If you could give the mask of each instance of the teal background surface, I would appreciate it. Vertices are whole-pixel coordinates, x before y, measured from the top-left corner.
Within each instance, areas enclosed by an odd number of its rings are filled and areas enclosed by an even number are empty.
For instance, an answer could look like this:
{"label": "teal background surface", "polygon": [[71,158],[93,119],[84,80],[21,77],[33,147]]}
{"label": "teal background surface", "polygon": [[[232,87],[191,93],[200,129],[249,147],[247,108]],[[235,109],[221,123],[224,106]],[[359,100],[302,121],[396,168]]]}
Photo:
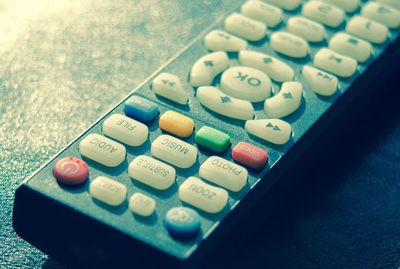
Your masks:
{"label": "teal background surface", "polygon": [[[175,55],[212,22],[240,3],[240,1],[103,1],[5,0],[0,5],[0,230],[0,268],[65,268],[17,237],[12,228],[11,219],[14,192],[19,183],[80,133],[169,59]],[[316,157],[315,168],[302,176],[311,178],[308,184],[297,190],[296,194],[283,205],[278,206],[278,212],[262,226],[261,230],[255,231],[246,238],[238,234],[234,243],[245,245],[244,249],[233,258],[228,255],[224,265],[234,267],[238,266],[280,268],[395,268],[399,265],[400,243],[398,232],[400,198],[400,141],[399,111],[393,101],[382,97],[372,104],[370,113],[354,124],[362,133],[353,130],[338,137],[336,149]],[[396,95],[397,84],[393,81],[384,87],[392,88],[391,95]],[[342,151],[349,153],[343,158]]]}

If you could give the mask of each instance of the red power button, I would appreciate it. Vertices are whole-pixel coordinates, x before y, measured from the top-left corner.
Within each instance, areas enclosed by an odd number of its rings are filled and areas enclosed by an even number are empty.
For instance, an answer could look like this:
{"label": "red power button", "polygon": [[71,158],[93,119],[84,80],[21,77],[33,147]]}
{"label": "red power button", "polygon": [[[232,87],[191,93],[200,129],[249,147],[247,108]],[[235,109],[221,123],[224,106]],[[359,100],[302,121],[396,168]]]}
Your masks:
{"label": "red power button", "polygon": [[53,173],[58,182],[68,185],[76,185],[84,183],[88,179],[89,170],[87,164],[83,160],[73,157],[67,157],[62,159],[58,160],[53,169]]}

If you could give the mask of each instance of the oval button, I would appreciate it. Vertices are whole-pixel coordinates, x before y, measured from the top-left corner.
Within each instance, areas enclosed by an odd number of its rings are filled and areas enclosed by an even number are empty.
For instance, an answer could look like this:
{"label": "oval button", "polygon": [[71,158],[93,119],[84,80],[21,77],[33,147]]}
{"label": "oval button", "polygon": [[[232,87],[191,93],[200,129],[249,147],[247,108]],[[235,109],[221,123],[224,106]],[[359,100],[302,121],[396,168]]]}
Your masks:
{"label": "oval button", "polygon": [[371,44],[365,41],[349,35],[345,33],[338,33],[332,37],[329,42],[329,48],[340,54],[356,59],[359,62],[365,62],[371,56],[372,48]]}
{"label": "oval button", "polygon": [[200,103],[207,108],[221,115],[232,118],[242,120],[246,120],[254,118],[254,109],[252,105],[249,101],[237,99],[229,96],[224,93],[215,87],[210,86],[208,87],[198,87],[196,95]]}
{"label": "oval button", "polygon": [[221,90],[228,95],[239,99],[246,100],[253,102],[258,102],[263,101],[270,96],[271,92],[271,81],[267,75],[260,71],[250,67],[238,66],[230,68],[223,73],[221,77],[220,86]]}
{"label": "oval button", "polygon": [[229,67],[229,61],[228,57],[226,53],[221,51],[217,51],[219,52],[214,52],[206,55],[197,60],[193,66],[190,73],[190,81],[191,85],[195,87],[202,86],[207,86],[211,84],[216,75],[220,73]]}
{"label": "oval button", "polygon": [[122,204],[126,199],[127,190],[126,186],[112,179],[103,176],[99,176],[90,183],[89,190],[90,195],[98,200],[102,201],[102,202],[112,206],[117,206]]}
{"label": "oval button", "polygon": [[199,172],[200,177],[231,191],[237,192],[241,190],[245,185],[247,181],[248,175],[248,171],[243,167],[234,163],[217,156],[212,156],[207,159],[200,167]]}
{"label": "oval button", "polygon": [[268,160],[268,152],[256,146],[249,143],[243,142],[239,142],[232,150],[232,158],[237,162],[245,165],[251,168],[258,170],[264,168]]}
{"label": "oval button", "polygon": [[104,134],[112,138],[117,140],[130,146],[139,146],[143,144],[147,140],[148,136],[148,127],[145,125],[139,122],[121,114],[113,114],[104,121],[102,126],[102,130]]}
{"label": "oval button", "polygon": [[205,36],[204,41],[204,45],[208,50],[215,51],[221,51],[234,52],[239,51],[246,48],[247,46],[247,41],[232,35],[224,31],[218,30],[213,30]]}
{"label": "oval button", "polygon": [[169,73],[160,73],[152,82],[152,88],[154,92],[158,95],[177,103],[182,105],[186,105],[188,101],[187,97],[180,80],[177,76]]}
{"label": "oval button", "polygon": [[128,169],[128,173],[131,178],[139,181],[156,189],[160,190],[164,190],[169,188],[175,181],[176,176],[176,172],[173,167],[146,155],[140,155],[133,160],[129,165]]}
{"label": "oval button", "polygon": [[331,50],[330,49],[322,48],[315,54],[313,62],[315,66],[332,73],[338,76],[346,78],[352,76],[356,72],[357,68],[357,62],[352,58],[338,54]]}
{"label": "oval button", "polygon": [[322,1],[332,5],[334,5],[346,11],[347,12],[352,12],[356,10],[360,3],[360,0],[320,0]]}
{"label": "oval button", "polygon": [[241,7],[241,13],[250,18],[261,22],[265,24],[269,27],[275,27],[281,22],[282,18],[282,10],[276,7],[260,1],[256,1],[252,0],[253,1],[248,1],[244,3]]}
{"label": "oval button", "polygon": [[169,110],[164,113],[164,114],[160,116],[159,123],[159,128],[170,133],[183,138],[189,137],[193,132],[194,128],[194,121],[190,118],[184,115],[174,111]]}
{"label": "oval button", "polygon": [[399,27],[400,25],[400,11],[397,10],[388,6],[375,2],[369,2],[362,8],[361,15],[375,21],[383,24],[390,28],[395,29]]}
{"label": "oval button", "polygon": [[332,95],[336,92],[338,85],[338,81],[337,77],[336,77],[318,69],[310,66],[304,66],[302,70],[302,74],[305,80],[311,89],[312,90],[316,93],[324,96],[328,96]]}
{"label": "oval button", "polygon": [[169,135],[160,135],[157,139],[152,142],[151,148],[151,152],[152,156],[167,162],[180,168],[188,168],[192,166],[196,162],[197,158],[197,149],[193,146],[181,140],[176,138]]}
{"label": "oval button", "polygon": [[271,35],[270,40],[271,48],[276,51],[287,56],[295,58],[303,58],[307,56],[309,51],[308,43],[302,38],[286,32],[276,32]]}
{"label": "oval button", "polygon": [[225,29],[229,32],[235,35],[250,41],[258,41],[265,37],[267,29],[266,25],[260,22],[246,17],[241,14],[237,13],[233,13],[225,19],[224,24]]}
{"label": "oval button", "polygon": [[337,7],[324,3],[320,1],[308,1],[303,5],[302,12],[303,16],[321,23],[326,25],[330,27],[337,27],[344,21],[345,15],[344,11]]}
{"label": "oval button", "polygon": [[115,167],[121,164],[125,160],[126,156],[126,150],[123,145],[112,140],[99,134],[92,133],[87,136],[80,142],[79,146],[79,150],[80,154],[84,156],[108,167]]}
{"label": "oval button", "polygon": [[289,140],[292,132],[290,124],[282,120],[278,119],[262,119],[258,120],[252,120],[246,121],[245,125],[245,129],[248,133],[256,136],[269,142],[274,144],[281,145],[287,143]]}
{"label": "oval button", "polygon": [[311,20],[310,20],[303,17],[298,16],[294,17],[288,18],[287,27],[288,32],[301,37],[310,42],[319,42],[323,40],[325,35],[325,31],[324,27],[320,24]]}
{"label": "oval button", "polygon": [[254,51],[244,50],[239,52],[239,63],[242,65],[252,67],[258,69],[266,74],[275,81],[279,82],[290,81],[294,79],[294,70],[290,66],[274,57],[269,55]]}
{"label": "oval button", "polygon": [[227,205],[228,199],[228,192],[224,189],[212,186],[202,181],[198,178],[194,177],[188,177],[179,188],[178,195],[180,200],[209,213],[219,213]]}
{"label": "oval button", "polygon": [[286,82],[282,84],[280,92],[273,97],[266,100],[264,104],[264,111],[268,119],[269,118],[280,118],[289,115],[295,111],[299,108],[301,103],[302,97],[303,88],[301,82]]}
{"label": "oval button", "polygon": [[384,25],[364,17],[358,16],[353,16],[348,22],[346,26],[346,32],[347,32],[355,36],[366,40],[376,44],[381,44],[385,42],[388,37],[389,32],[388,28]]}
{"label": "oval button", "polygon": [[201,223],[199,214],[194,210],[190,208],[186,207],[174,207],[169,210],[165,216],[164,225],[167,230],[170,234],[172,236],[179,238],[185,239],[189,237],[194,237],[200,232],[201,228]]}

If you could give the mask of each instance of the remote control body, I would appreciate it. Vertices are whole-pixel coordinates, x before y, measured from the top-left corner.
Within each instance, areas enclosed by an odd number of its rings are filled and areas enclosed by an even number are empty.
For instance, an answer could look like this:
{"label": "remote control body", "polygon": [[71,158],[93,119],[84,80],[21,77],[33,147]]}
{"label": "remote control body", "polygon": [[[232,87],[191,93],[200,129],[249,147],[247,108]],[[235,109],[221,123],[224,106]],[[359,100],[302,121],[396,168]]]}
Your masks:
{"label": "remote control body", "polygon": [[[312,72],[319,54],[328,46],[327,41],[338,33],[346,32],[346,25],[356,14],[346,13],[340,26],[325,27],[323,42],[309,42],[305,52],[301,51],[302,43],[296,52],[279,44],[279,40],[293,37],[275,34],[287,31],[289,18],[303,15],[305,2],[301,6],[283,13],[283,21],[272,27],[260,40],[252,41],[253,37],[243,34],[242,39],[248,41],[245,49],[226,53],[229,64],[208,78],[209,83],[195,77],[195,65],[200,61],[204,64],[215,65],[219,57],[207,58],[212,54],[205,43],[205,37],[214,29],[225,31],[232,12],[206,30],[158,72],[153,75],[21,184],[17,191],[14,209],[14,227],[19,235],[43,251],[66,261],[73,259],[88,264],[111,265],[115,262],[126,263],[133,257],[140,263],[156,264],[187,265],[202,257],[251,206],[267,194],[280,176],[304,153],[327,126],[353,102],[367,94],[369,83],[385,72],[385,66],[392,61],[399,43],[399,30],[390,29],[383,44],[372,45],[372,54],[366,60],[359,58],[356,70],[348,76],[346,68],[327,73],[320,67],[326,80],[339,79],[333,93],[312,91],[306,72]],[[198,215],[200,231],[185,239],[174,236],[174,223],[170,223],[167,215],[170,210],[182,206],[194,209]],[[299,82],[302,88],[298,106],[291,112],[268,110],[262,100],[276,98],[284,90],[285,83]],[[146,177],[133,179],[140,171],[130,171],[132,162],[161,160],[165,170],[176,175],[164,185],[147,181]],[[93,181],[104,177],[122,184],[125,191],[121,202],[115,200],[104,203],[98,199]],[[258,61],[276,61],[280,59],[294,72],[290,80],[272,73],[266,78],[254,71]],[[63,178],[62,170],[57,170],[58,161],[72,157],[84,160],[86,166],[81,177]],[[270,92],[251,95],[235,92],[234,81],[223,78],[227,70],[237,75],[236,80],[251,85],[265,83],[270,85]],[[117,121],[129,130],[129,122],[123,122],[126,116],[137,119],[135,129],[148,130],[137,134],[134,140],[128,140],[106,128]],[[245,174],[245,181],[226,182],[224,175],[214,182],[200,171],[207,161],[230,173],[235,178]],[[172,75],[161,80],[160,74],[172,74],[177,77],[186,97],[157,89],[157,78],[163,83],[176,83]],[[128,199],[137,192],[151,198],[152,206],[138,208],[134,214]],[[252,105],[251,118],[247,117],[243,104],[236,109],[223,111],[218,105],[244,99]],[[93,152],[94,146],[111,153],[122,151],[123,159],[116,161],[119,157],[101,159],[101,152]],[[289,136],[268,136],[275,131],[285,132],[287,125],[273,118],[281,118],[290,125]],[[195,200],[187,190],[206,196],[206,200]],[[219,143],[206,137],[218,130]],[[213,91],[222,104],[215,104],[208,93]],[[230,95],[220,95],[213,87],[224,88],[224,93],[231,90]],[[260,135],[260,125],[271,130]],[[357,10],[363,10],[368,3],[362,2]],[[339,55],[334,61],[344,61],[348,59]],[[68,185],[70,181],[81,183],[78,187]],[[104,179],[97,187],[105,186],[109,183]],[[278,117],[265,117],[269,113],[277,113]],[[65,181],[57,181],[54,177],[62,177]],[[138,111],[138,103],[140,108],[148,110]],[[292,90],[297,84],[290,84]],[[153,212],[147,217],[147,210]],[[209,142],[199,142],[202,138]],[[267,107],[273,107],[272,101]]]}

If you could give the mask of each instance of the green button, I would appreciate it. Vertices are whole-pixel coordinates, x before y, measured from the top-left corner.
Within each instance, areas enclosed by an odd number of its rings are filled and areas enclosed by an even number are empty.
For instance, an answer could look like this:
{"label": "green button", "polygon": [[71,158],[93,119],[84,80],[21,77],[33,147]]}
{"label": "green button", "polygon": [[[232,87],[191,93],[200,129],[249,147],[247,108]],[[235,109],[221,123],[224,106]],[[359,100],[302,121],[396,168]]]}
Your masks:
{"label": "green button", "polygon": [[195,139],[196,143],[202,146],[215,152],[222,152],[226,150],[230,145],[230,136],[222,132],[210,127],[204,126],[198,131],[197,131],[195,135]]}

